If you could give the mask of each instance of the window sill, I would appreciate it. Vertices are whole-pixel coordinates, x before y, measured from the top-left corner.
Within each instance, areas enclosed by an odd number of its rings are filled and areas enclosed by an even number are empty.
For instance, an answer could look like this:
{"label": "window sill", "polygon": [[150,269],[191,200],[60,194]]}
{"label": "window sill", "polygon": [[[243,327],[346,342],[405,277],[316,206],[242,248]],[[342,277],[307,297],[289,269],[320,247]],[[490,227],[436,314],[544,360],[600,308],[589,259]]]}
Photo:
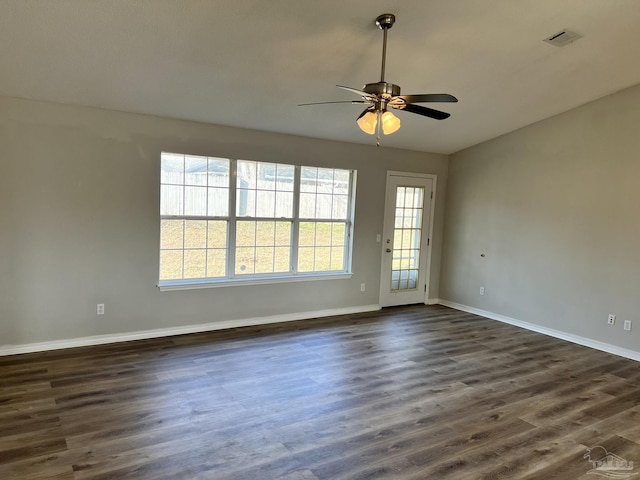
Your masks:
{"label": "window sill", "polygon": [[200,279],[191,281],[187,280],[171,281],[162,282],[157,285],[160,291],[168,291],[226,287],[252,285],[302,282],[311,281],[334,280],[348,279],[352,277],[352,273],[334,273],[290,276],[279,276],[245,279],[204,280]]}

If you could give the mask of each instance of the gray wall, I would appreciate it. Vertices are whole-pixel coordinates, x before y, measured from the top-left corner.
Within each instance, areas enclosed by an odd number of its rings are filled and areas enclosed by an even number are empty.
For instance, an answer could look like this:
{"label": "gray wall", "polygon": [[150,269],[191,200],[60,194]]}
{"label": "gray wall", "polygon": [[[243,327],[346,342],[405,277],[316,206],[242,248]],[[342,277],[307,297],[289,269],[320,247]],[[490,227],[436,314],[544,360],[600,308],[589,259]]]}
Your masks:
{"label": "gray wall", "polygon": [[[0,311],[0,345],[16,345],[265,316],[378,304],[380,248],[374,237],[382,231],[386,170],[394,170],[438,174],[438,185],[429,298],[437,298],[448,158],[440,155],[326,141],[110,111],[14,99],[0,98]],[[161,292],[157,289],[159,233],[159,159],[161,150],[204,155],[237,157],[254,160],[357,169],[358,177],[352,279]],[[106,316],[96,316],[96,303],[106,304]],[[367,292],[360,293],[360,283],[367,284]]]}
{"label": "gray wall", "polygon": [[[442,299],[640,352],[640,305],[640,86],[636,86],[573,110],[457,153],[450,158],[440,293]],[[623,332],[622,322],[625,318],[634,321],[634,332]],[[617,314],[617,324],[612,328],[605,324],[609,312]],[[479,296],[479,286],[487,288],[485,296]]]}

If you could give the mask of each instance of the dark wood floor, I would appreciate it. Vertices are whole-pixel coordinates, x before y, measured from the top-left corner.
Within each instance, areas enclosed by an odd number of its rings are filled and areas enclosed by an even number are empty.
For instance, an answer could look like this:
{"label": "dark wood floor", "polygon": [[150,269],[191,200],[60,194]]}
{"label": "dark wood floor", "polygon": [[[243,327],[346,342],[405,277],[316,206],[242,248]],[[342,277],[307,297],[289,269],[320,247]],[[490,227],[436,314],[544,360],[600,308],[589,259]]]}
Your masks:
{"label": "dark wood floor", "polygon": [[328,479],[594,479],[585,449],[598,445],[640,466],[640,363],[582,347],[480,317],[439,306],[390,308],[379,312],[185,336],[0,358],[0,479],[173,479],[305,480]]}

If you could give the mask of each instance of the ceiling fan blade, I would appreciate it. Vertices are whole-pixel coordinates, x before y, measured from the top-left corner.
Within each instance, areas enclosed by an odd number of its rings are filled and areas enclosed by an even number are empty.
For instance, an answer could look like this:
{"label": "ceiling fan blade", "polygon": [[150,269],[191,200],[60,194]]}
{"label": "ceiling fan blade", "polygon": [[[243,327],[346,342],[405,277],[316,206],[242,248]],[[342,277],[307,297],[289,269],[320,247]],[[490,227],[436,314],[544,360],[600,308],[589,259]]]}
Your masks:
{"label": "ceiling fan blade", "polygon": [[321,104],[364,104],[369,103],[369,102],[362,100],[353,100],[349,101],[334,101],[316,102],[310,103],[298,104],[298,106],[323,105]]}
{"label": "ceiling fan blade", "polygon": [[336,85],[337,87],[351,92],[363,97],[364,98],[372,99],[372,100],[376,99],[376,95],[371,94],[357,89],[345,86],[340,85]]}
{"label": "ceiling fan blade", "polygon": [[399,98],[403,99],[407,103],[419,103],[426,102],[447,103],[451,103],[458,102],[458,99],[452,95],[448,94],[417,94],[413,95],[402,95],[393,98]]}
{"label": "ceiling fan blade", "polygon": [[439,120],[443,120],[451,116],[450,114],[445,112],[409,103],[403,106],[393,107],[393,108],[406,111]]}

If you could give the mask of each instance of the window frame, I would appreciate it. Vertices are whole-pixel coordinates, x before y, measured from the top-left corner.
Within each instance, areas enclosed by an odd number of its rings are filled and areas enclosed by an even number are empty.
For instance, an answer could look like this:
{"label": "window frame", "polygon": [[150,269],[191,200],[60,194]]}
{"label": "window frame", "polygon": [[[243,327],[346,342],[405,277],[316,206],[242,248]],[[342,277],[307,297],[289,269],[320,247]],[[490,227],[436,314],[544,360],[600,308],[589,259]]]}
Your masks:
{"label": "window frame", "polygon": [[[353,169],[291,164],[278,162],[269,162],[228,157],[223,159],[229,160],[228,216],[176,215],[159,215],[160,224],[165,220],[186,220],[227,221],[226,266],[226,277],[193,278],[164,280],[160,279],[161,267],[161,231],[159,228],[158,280],[157,286],[161,291],[246,285],[252,285],[306,281],[343,279],[352,277],[353,243],[353,236],[355,221],[355,208],[357,171]],[[237,210],[237,174],[239,161],[278,165],[286,165],[294,168],[292,217],[275,217],[239,216]],[[235,272],[237,241],[237,223],[244,221],[259,222],[263,221],[276,222],[291,222],[291,243],[289,253],[290,269],[286,272],[239,274]],[[317,218],[300,218],[301,180],[301,172],[303,167],[349,171],[347,199],[347,214],[344,220]],[[298,272],[299,234],[300,224],[305,222],[337,224],[344,225],[345,230],[343,260],[344,270]],[[162,151],[160,156],[161,164],[163,155],[197,156],[201,157],[205,156]],[[160,205],[163,199],[160,187],[159,197]],[[208,159],[221,157],[206,156]],[[161,174],[159,184],[163,185]]]}

